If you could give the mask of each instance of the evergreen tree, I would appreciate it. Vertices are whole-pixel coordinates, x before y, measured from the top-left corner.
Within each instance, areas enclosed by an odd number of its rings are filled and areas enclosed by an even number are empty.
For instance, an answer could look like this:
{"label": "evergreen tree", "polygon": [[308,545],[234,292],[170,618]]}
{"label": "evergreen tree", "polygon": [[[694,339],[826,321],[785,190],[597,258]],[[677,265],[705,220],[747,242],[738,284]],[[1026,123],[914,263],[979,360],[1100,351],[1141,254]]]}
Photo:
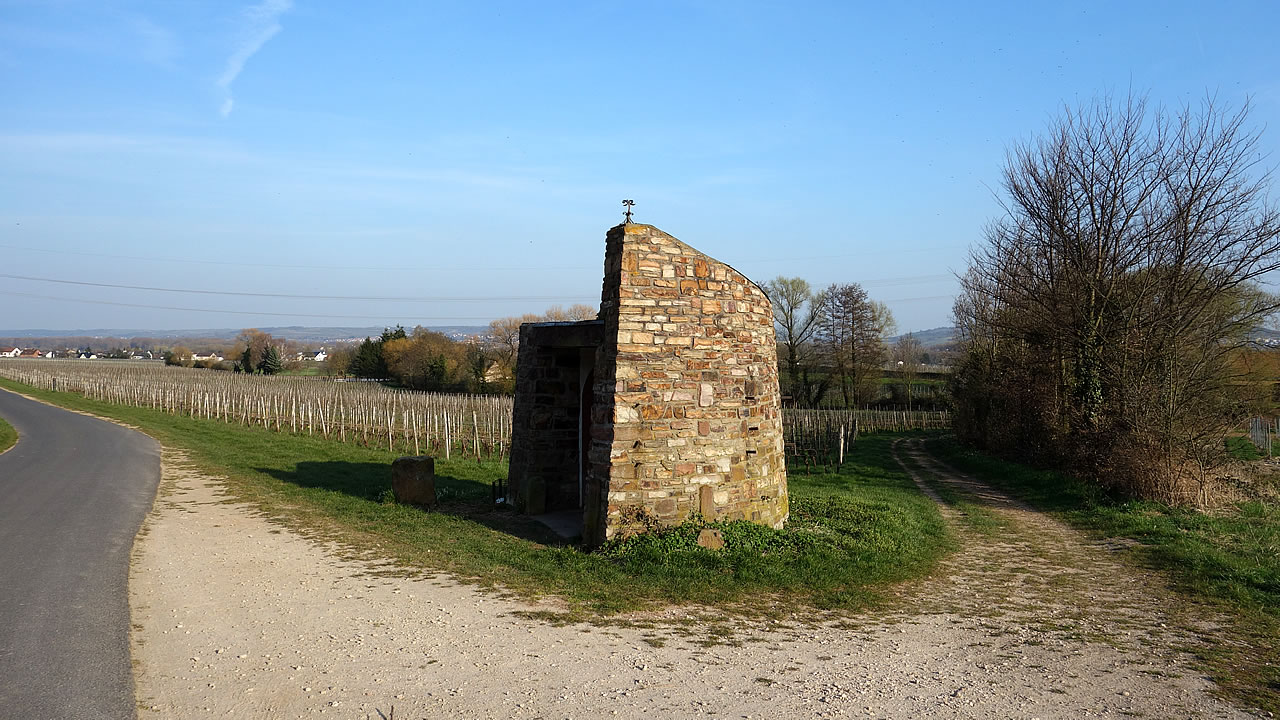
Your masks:
{"label": "evergreen tree", "polygon": [[262,360],[257,369],[263,374],[268,375],[272,375],[280,373],[283,369],[283,365],[279,351],[274,345],[268,347],[265,352]]}
{"label": "evergreen tree", "polygon": [[438,391],[444,389],[448,378],[448,370],[446,357],[442,354],[438,354],[431,357],[428,363],[424,385],[424,389]]}
{"label": "evergreen tree", "polygon": [[385,328],[380,337],[379,343],[384,344],[390,340],[401,339],[406,339],[408,336],[405,329],[402,325],[397,325],[395,329]]}
{"label": "evergreen tree", "polygon": [[382,358],[380,341],[376,342],[367,337],[361,344],[351,361],[348,370],[349,374],[357,377],[372,378],[384,376],[379,374],[380,366],[385,368],[385,363]]}

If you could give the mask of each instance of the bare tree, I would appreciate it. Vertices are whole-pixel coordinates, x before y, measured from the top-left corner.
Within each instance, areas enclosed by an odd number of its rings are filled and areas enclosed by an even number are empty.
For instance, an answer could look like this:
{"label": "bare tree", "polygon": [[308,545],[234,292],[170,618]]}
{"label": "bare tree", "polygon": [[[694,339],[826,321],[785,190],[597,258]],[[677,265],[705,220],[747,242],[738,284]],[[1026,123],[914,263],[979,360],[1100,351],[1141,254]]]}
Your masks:
{"label": "bare tree", "polygon": [[165,354],[164,359],[166,365],[175,365],[185,367],[192,367],[193,363],[192,352],[189,348],[179,345],[174,347],[171,351]]}
{"label": "bare tree", "polygon": [[539,322],[543,317],[535,314],[526,314],[521,316],[513,316],[500,318],[491,322],[489,327],[490,337],[489,343],[493,349],[495,361],[500,370],[509,377],[514,377],[514,371],[517,358],[519,345],[520,325],[527,322]]}
{"label": "bare tree", "polygon": [[241,331],[236,338],[232,355],[241,367],[242,371],[251,373],[260,365],[269,347],[276,345],[278,341],[270,334],[254,328],[248,328]]}
{"label": "bare tree", "polygon": [[520,327],[523,323],[536,322],[574,322],[595,319],[598,314],[597,308],[584,304],[575,304],[566,309],[558,305],[550,307],[544,314],[527,313],[522,315],[499,318],[489,324],[489,350],[494,358],[494,363],[507,378],[513,378],[518,354]]}
{"label": "bare tree", "polygon": [[860,284],[834,284],[823,291],[819,322],[815,332],[815,340],[823,355],[824,363],[838,380],[845,406],[873,403],[879,394],[879,382],[887,352],[882,338],[888,328],[893,327],[893,319],[886,306],[872,301]]}
{"label": "bare tree", "polygon": [[584,304],[575,304],[566,309],[559,305],[552,306],[541,316],[541,320],[555,322],[574,322],[595,319],[599,313],[595,307]]}
{"label": "bare tree", "polygon": [[[1005,215],[988,227],[986,245],[974,253],[955,316],[969,355],[957,380],[957,404],[977,403],[976,391],[993,393],[1004,413],[985,412],[983,430],[963,429],[962,434],[1002,444],[1030,442],[1013,424],[1033,422],[1045,437],[1032,455],[1054,455],[1082,470],[1137,491],[1172,499],[1189,465],[1210,467],[1204,439],[1243,412],[1248,400],[1232,369],[1249,332],[1277,309],[1277,300],[1253,287],[1261,275],[1280,266],[1280,215],[1268,199],[1269,173],[1260,167],[1259,134],[1245,130],[1248,108],[1229,114],[1210,100],[1172,112],[1148,108],[1144,99],[1131,97],[1118,103],[1105,98],[1066,112],[1043,137],[1011,150],[1004,173]],[[959,406],[956,420],[977,421],[980,414]]]}
{"label": "bare tree", "polygon": [[324,374],[330,376],[341,376],[346,374],[356,351],[356,347],[349,344],[344,344],[333,348],[327,352],[323,367]]}
{"label": "bare tree", "polygon": [[788,390],[794,403],[799,406],[807,406],[817,401],[809,374],[815,354],[813,343],[814,334],[818,328],[822,303],[822,296],[815,296],[808,282],[802,278],[778,276],[764,285],[763,289],[770,299],[777,331],[778,343],[783,349],[783,361],[788,381]]}
{"label": "bare tree", "polygon": [[893,347],[891,356],[895,363],[898,373],[904,384],[908,409],[912,409],[913,401],[913,384],[918,379],[921,368],[921,359],[923,355],[923,347],[914,334],[908,333],[899,337]]}

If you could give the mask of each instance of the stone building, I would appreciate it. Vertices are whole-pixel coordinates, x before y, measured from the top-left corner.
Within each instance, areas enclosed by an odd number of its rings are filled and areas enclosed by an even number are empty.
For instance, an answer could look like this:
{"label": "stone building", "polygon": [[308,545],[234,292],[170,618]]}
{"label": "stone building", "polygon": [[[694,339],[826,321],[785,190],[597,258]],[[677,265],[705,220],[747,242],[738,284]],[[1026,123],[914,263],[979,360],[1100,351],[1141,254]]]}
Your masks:
{"label": "stone building", "polygon": [[597,320],[569,323],[527,323],[521,327],[508,492],[519,510],[532,515],[581,513],[583,543],[594,547],[609,538],[643,529],[648,524],[674,525],[699,512],[709,519],[743,519],[780,528],[789,516],[773,319],[770,304],[762,290],[741,274],[650,225],[626,223],[607,231],[601,306]]}

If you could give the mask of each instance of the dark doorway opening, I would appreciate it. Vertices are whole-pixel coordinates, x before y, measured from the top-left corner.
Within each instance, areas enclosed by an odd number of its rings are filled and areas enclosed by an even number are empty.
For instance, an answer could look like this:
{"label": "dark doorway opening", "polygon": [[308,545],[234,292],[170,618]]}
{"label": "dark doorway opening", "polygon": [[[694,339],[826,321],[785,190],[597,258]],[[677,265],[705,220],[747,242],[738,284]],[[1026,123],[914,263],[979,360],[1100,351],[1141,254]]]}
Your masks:
{"label": "dark doorway opening", "polygon": [[584,505],[590,473],[589,452],[592,441],[592,419],[595,396],[595,361],[603,326],[598,320],[578,323],[549,323],[527,324],[522,327],[520,358],[523,376],[517,388],[515,422],[527,430],[518,444],[513,444],[510,477],[512,493],[518,507],[566,538],[581,536],[584,523]]}

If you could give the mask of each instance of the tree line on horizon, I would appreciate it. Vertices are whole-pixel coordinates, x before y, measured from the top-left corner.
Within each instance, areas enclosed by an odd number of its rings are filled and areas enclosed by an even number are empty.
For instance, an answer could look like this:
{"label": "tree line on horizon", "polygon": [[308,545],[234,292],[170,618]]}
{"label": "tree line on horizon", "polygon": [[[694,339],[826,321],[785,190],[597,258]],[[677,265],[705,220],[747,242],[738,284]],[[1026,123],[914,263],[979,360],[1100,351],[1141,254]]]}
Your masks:
{"label": "tree line on horizon", "polygon": [[[885,361],[902,361],[899,372],[906,389],[906,404],[912,404],[910,387],[926,354],[917,339],[906,334],[890,347],[884,338],[895,329],[892,315],[885,304],[873,301],[858,284],[838,284],[814,293],[805,279],[779,277],[763,286],[773,303],[778,332],[778,350],[783,392],[794,407],[816,407],[826,399],[851,407],[874,404],[883,398],[881,383]],[[544,312],[497,318],[489,324],[487,337],[458,340],[421,326],[408,330],[401,326],[385,328],[379,336],[333,348],[319,368],[323,374],[383,381],[422,391],[513,394],[521,324],[533,322],[571,322],[595,319],[598,309],[581,303],[567,307],[553,306]],[[240,332],[223,361],[191,359],[192,352],[181,345],[165,354],[167,363],[239,372],[269,374],[298,370],[304,365],[292,360],[297,344],[281,340],[253,327]]]}
{"label": "tree line on horizon", "polygon": [[[527,322],[574,321],[596,318],[595,307],[579,304],[568,307],[553,306],[541,314],[529,313],[497,319],[491,322],[487,336],[459,340],[421,326],[408,330],[402,326],[388,327],[377,337],[368,337],[356,344],[342,343],[327,351],[325,360],[313,366],[324,375],[386,381],[406,388],[425,391],[488,394],[511,394],[514,390],[515,366],[518,354],[520,325]],[[294,359],[303,346],[299,343],[278,338],[255,328],[245,328],[232,342],[229,349],[216,343],[202,351],[220,354],[224,360],[207,358],[195,359],[192,349],[180,344],[161,351],[166,364],[225,371],[270,374],[301,371],[311,365]]]}
{"label": "tree line on horizon", "polygon": [[518,355],[520,325],[527,322],[591,320],[597,316],[597,309],[582,303],[568,307],[553,306],[541,314],[530,313],[496,319],[490,323],[488,336],[461,341],[419,326],[408,332],[401,326],[388,328],[377,338],[367,338],[357,346],[336,349],[326,360],[327,373],[373,379],[386,379],[407,388],[426,391],[495,394],[510,394],[514,392],[515,367]]}

